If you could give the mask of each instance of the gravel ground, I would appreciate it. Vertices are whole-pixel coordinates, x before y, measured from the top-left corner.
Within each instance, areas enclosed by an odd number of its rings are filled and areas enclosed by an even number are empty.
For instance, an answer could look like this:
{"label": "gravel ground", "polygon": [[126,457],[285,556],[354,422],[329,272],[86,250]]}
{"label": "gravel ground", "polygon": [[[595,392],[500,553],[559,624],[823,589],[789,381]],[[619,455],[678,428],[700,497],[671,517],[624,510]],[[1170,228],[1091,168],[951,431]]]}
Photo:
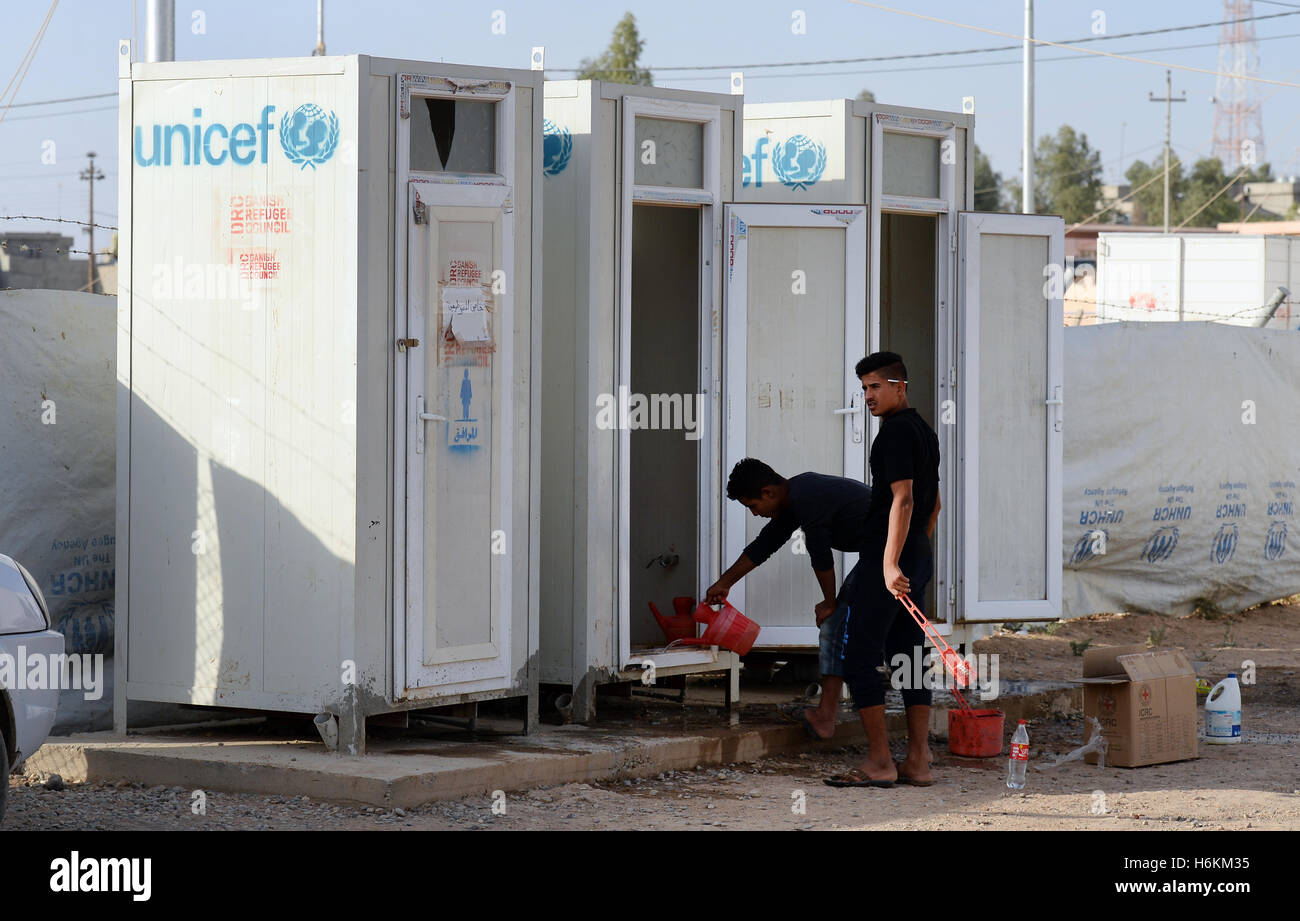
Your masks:
{"label": "gravel ground", "polygon": [[[484,830],[565,829],[920,829],[1300,829],[1300,733],[1271,727],[1253,731],[1240,746],[1201,746],[1198,760],[1132,770],[1070,763],[1046,772],[1031,771],[1025,791],[1010,791],[1005,787],[1005,759],[961,759],[948,754],[942,742],[936,743],[933,788],[831,789],[821,779],[863,758],[863,748],[771,758],[753,763],[666,773],[654,778],[540,788],[499,798],[477,797],[402,810],[313,802],[309,798],[207,792],[206,815],[192,813],[192,792],[182,787],[148,788],[126,784],[72,784],[49,790],[38,777],[15,777],[6,829],[160,829],[271,830],[358,829]],[[1031,764],[1039,764],[1077,745],[1081,719],[1068,717],[1042,721],[1034,727]]]}
{"label": "gravel ground", "polygon": [[[497,830],[552,829],[1184,829],[1300,829],[1300,671],[1293,667],[1300,655],[1300,607],[1267,606],[1226,620],[1159,620],[1127,615],[1101,615],[1064,624],[1055,634],[1001,635],[977,643],[977,651],[1000,653],[1003,678],[1076,677],[1080,660],[1070,652],[1069,641],[1095,638],[1108,644],[1142,640],[1152,630],[1168,630],[1170,641],[1211,662],[1209,674],[1222,674],[1248,657],[1259,662],[1258,684],[1244,689],[1245,739],[1235,746],[1201,745],[1197,760],[1133,769],[1103,768],[1074,761],[1046,772],[1031,770],[1025,791],[1010,791],[1005,786],[1006,758],[964,759],[949,755],[945,742],[933,741],[935,786],[833,790],[821,781],[864,758],[863,748],[773,757],[753,763],[666,773],[655,778],[557,786],[507,794],[503,799],[476,797],[401,810],[316,802],[307,798],[206,792],[206,814],[194,814],[192,791],[184,787],[150,788],[124,783],[66,784],[46,777],[14,775],[5,830],[183,829],[252,830],[360,829]],[[1083,719],[1077,712],[1039,721],[1030,726],[1032,767],[1083,743]],[[904,747],[899,741],[893,752],[901,759]]]}

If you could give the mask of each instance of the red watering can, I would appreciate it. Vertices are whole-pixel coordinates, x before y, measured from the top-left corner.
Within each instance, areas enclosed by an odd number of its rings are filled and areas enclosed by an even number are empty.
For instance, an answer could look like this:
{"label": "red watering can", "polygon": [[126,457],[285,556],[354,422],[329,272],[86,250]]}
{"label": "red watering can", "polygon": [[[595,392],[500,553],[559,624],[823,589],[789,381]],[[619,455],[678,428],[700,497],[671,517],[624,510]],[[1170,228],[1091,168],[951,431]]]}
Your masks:
{"label": "red watering can", "polygon": [[678,596],[673,599],[674,616],[668,617],[663,616],[652,601],[648,603],[653,615],[670,643],[677,640],[695,639],[695,621],[691,613],[694,606],[694,599],[689,596]]}
{"label": "red watering can", "polygon": [[718,646],[745,655],[751,650],[760,631],[760,625],[747,618],[737,609],[726,601],[717,612],[705,602],[701,602],[694,611],[694,621],[708,624],[703,635],[697,638],[691,637],[677,640],[671,645]]}

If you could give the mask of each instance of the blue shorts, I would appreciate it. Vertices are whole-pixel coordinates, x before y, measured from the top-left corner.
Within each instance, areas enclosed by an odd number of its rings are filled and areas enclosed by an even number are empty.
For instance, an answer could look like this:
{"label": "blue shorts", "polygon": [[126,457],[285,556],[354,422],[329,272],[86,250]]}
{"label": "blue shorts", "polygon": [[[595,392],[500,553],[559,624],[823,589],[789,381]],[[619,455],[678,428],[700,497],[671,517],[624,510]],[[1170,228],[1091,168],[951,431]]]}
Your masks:
{"label": "blue shorts", "polygon": [[844,656],[846,645],[846,637],[845,632],[848,608],[841,603],[831,616],[824,620],[820,627],[819,642],[819,671],[822,676],[844,676]]}

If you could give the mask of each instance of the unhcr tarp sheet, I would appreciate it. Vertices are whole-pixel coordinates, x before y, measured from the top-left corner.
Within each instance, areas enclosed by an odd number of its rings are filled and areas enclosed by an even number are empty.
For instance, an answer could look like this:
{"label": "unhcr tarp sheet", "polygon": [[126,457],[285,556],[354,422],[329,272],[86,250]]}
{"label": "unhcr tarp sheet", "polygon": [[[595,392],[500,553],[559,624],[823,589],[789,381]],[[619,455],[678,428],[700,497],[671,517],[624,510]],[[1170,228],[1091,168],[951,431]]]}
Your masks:
{"label": "unhcr tarp sheet", "polygon": [[1199,606],[1231,612],[1300,592],[1300,543],[1295,516],[1300,468],[1300,333],[1204,323],[1110,323],[1065,330],[1064,495],[1064,607],[1067,618],[1100,612],[1140,611],[1187,616]]}
{"label": "unhcr tarp sheet", "polygon": [[38,581],[50,608],[55,627],[65,634],[67,652],[111,652],[115,569],[115,432],[116,298],[68,291],[0,290],[0,534],[0,550],[22,563]]}

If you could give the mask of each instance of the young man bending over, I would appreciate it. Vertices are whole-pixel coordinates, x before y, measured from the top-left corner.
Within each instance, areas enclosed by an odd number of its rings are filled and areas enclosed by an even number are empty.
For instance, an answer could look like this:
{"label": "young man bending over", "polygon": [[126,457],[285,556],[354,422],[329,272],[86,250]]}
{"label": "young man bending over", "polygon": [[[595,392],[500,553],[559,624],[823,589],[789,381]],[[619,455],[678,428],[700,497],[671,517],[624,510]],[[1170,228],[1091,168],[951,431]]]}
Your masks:
{"label": "young man bending over", "polygon": [[722,602],[733,585],[777,551],[799,527],[803,530],[806,549],[823,597],[814,607],[815,621],[820,629],[819,656],[822,690],[819,706],[802,712],[806,732],[824,740],[834,734],[836,712],[843,683],[845,593],[852,588],[847,578],[837,601],[832,549],[859,553],[863,548],[871,489],[858,480],[809,472],[785,479],[760,460],[748,457],[735,464],[727,483],[727,496],[744,504],[755,516],[771,519],[731,566],[707,591],[704,599],[714,605]]}

